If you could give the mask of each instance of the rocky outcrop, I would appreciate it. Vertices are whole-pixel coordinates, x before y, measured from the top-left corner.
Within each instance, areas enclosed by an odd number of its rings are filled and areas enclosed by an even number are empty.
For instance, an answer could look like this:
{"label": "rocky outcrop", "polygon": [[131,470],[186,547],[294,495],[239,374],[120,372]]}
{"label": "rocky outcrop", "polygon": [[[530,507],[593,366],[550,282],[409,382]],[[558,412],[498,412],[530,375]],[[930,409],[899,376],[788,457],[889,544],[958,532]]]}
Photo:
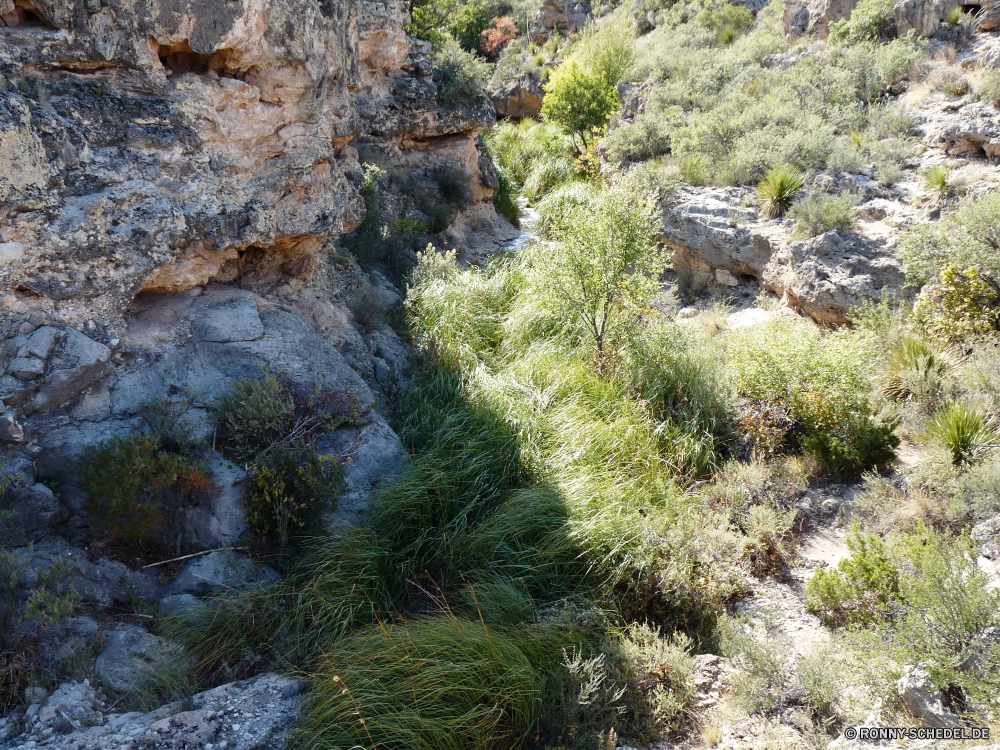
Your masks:
{"label": "rocky outcrop", "polygon": [[1000,110],[987,103],[964,100],[955,100],[951,97],[937,96],[927,101],[919,111],[920,124],[919,129],[923,143],[930,147],[937,148],[954,157],[983,157],[994,159],[1000,156]]}
{"label": "rocky outcrop", "polygon": [[523,72],[518,76],[501,80],[495,80],[491,88],[491,99],[498,117],[513,119],[522,119],[526,117],[533,117],[540,113],[545,93],[543,83],[539,77],[532,72]]}
{"label": "rocky outcrop", "polygon": [[[830,25],[837,21],[849,18],[857,4],[857,0],[785,0],[783,19],[784,28],[789,42],[807,35],[825,39],[829,33]],[[960,5],[956,0],[898,0],[893,7],[892,15],[897,34],[905,37],[911,30],[920,36],[929,36],[935,33],[949,12]]]}
{"label": "rocky outcrop", "polygon": [[122,624],[106,634],[104,648],[97,659],[94,670],[96,677],[113,690],[122,693],[134,690],[153,680],[163,676],[171,669],[183,670],[183,659],[179,648],[168,643],[164,638],[149,633],[136,625]]}
{"label": "rocky outcrop", "polygon": [[0,728],[0,747],[4,750],[29,750],[43,740],[45,747],[55,750],[103,750],[128,747],[134,750],[184,750],[213,747],[234,750],[259,750],[285,747],[301,706],[301,683],[295,679],[266,674],[253,679],[224,685],[196,695],[182,702],[169,704],[149,713],[113,713],[113,706],[87,682],[62,684],[44,703],[30,705],[24,715],[26,732],[15,736],[13,721]]}
{"label": "rocky outcrop", "polygon": [[959,717],[945,708],[943,694],[934,685],[928,672],[924,669],[909,667],[898,682],[897,687],[900,702],[913,719],[922,726],[930,727],[953,728],[962,725]]}
{"label": "rocky outcrop", "polygon": [[580,33],[590,19],[591,13],[591,3],[587,0],[543,0],[542,4],[529,23],[528,33],[532,41],[537,44],[544,44],[556,32],[564,37]]}
{"label": "rocky outcrop", "polygon": [[891,250],[879,247],[860,235],[833,231],[805,240],[798,240],[779,222],[759,222],[754,211],[744,207],[740,189],[713,189],[699,191],[683,190],[664,213],[661,240],[672,252],[673,268],[687,270],[703,280],[735,287],[741,277],[754,277],[766,289],[784,298],[786,302],[823,324],[846,323],[848,312],[866,301],[877,301],[886,296],[906,297],[905,277]]}

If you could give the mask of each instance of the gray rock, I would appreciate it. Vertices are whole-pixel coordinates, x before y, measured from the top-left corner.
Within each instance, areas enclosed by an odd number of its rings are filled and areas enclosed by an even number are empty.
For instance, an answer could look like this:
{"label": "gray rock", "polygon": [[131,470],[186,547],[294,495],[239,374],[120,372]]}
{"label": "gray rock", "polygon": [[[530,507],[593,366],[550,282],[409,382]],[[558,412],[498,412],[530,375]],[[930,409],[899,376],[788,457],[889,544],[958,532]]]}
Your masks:
{"label": "gray rock", "polygon": [[56,407],[77,395],[108,373],[110,354],[108,347],[95,341],[72,329],[67,329],[63,343],[52,357],[48,372],[34,396],[24,407],[25,414],[44,411]]}
{"label": "gray rock", "polygon": [[61,734],[66,734],[83,727],[102,724],[102,716],[98,708],[99,702],[95,689],[86,682],[80,683],[65,683],[59,686],[40,708],[34,723],[35,730],[50,728]]}
{"label": "gray rock", "polygon": [[204,602],[189,594],[176,594],[164,596],[160,599],[158,607],[160,616],[164,617],[176,612],[186,609],[195,608],[203,608],[207,606]]}
{"label": "gray rock", "polygon": [[375,379],[379,382],[386,382],[389,378],[391,374],[391,370],[388,364],[382,358],[376,358],[372,361],[374,362],[374,373]]}
{"label": "gray rock", "polygon": [[98,632],[98,624],[91,617],[75,617],[48,629],[41,634],[39,646],[39,659],[44,665],[53,666],[72,658],[86,651],[91,645]]}
{"label": "gray rock", "polygon": [[58,327],[51,326],[45,326],[35,331],[18,350],[17,356],[37,358],[46,363],[64,334]]}
{"label": "gray rock", "polygon": [[95,676],[117,692],[127,692],[133,690],[163,674],[169,669],[180,667],[180,650],[161,637],[149,633],[136,625],[122,624],[106,634],[105,646],[95,663]]}
{"label": "gray rock", "polygon": [[191,332],[195,341],[215,342],[220,343],[254,341],[262,337],[264,331],[253,296],[248,292],[243,292],[238,295],[234,295],[229,299],[203,307],[192,317]]}
{"label": "gray rock", "polygon": [[242,590],[255,583],[265,583],[277,581],[281,577],[273,569],[265,565],[256,564],[248,558],[231,550],[219,550],[207,555],[197,558],[185,566],[174,581],[163,589],[163,595],[190,594],[204,594],[218,589],[235,590]]}
{"label": "gray rock", "polygon": [[[25,458],[17,456],[5,459],[0,459],[0,478],[3,478],[11,486],[29,486],[35,484],[35,468],[33,462]],[[0,486],[4,483],[0,481]]]}
{"label": "gray rock", "polygon": [[236,545],[249,529],[242,503],[242,483],[246,476],[246,471],[215,453],[211,453],[205,460],[205,465],[217,489],[211,492],[210,504],[189,509],[185,518],[184,537],[196,539],[198,543],[205,545],[211,548]]}
{"label": "gray rock", "polygon": [[0,443],[4,442],[17,444],[26,442],[28,438],[24,428],[17,420],[15,414],[9,410],[5,410],[0,415]]}
{"label": "gray rock", "polygon": [[898,695],[902,704],[912,718],[922,726],[947,728],[960,726],[960,718],[944,708],[942,692],[934,686],[929,674],[923,669],[909,667],[897,684]]}
{"label": "gray rock", "polygon": [[8,364],[6,372],[19,380],[26,381],[35,380],[45,375],[46,365],[45,361],[34,357],[17,357]]}
{"label": "gray rock", "polygon": [[[805,36],[827,37],[830,25],[837,21],[850,18],[858,0],[785,0],[783,19],[786,36],[789,41]],[[892,16],[898,36],[906,36],[911,30],[920,36],[930,36],[936,32],[948,13],[960,4],[955,0],[902,0],[893,6]]]}
{"label": "gray rock", "polygon": [[0,546],[13,547],[20,547],[39,540],[52,533],[58,526],[69,518],[69,511],[60,502],[49,488],[39,482],[29,486],[17,486],[10,489],[0,499],[0,508],[10,513],[4,515],[0,521]]}

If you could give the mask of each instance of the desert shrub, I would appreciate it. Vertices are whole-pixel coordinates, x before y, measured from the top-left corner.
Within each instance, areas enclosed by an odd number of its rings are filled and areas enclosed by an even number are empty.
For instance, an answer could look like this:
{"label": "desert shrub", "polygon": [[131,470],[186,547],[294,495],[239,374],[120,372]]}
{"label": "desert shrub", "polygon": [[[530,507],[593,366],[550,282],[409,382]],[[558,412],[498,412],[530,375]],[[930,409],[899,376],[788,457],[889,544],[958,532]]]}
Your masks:
{"label": "desert shrub", "polygon": [[520,207],[517,202],[518,191],[507,169],[499,166],[497,173],[499,188],[493,199],[493,204],[496,210],[516,226],[520,224]]}
{"label": "desert shrub", "polygon": [[568,183],[578,178],[576,166],[572,160],[564,156],[549,156],[541,159],[531,168],[527,175],[523,185],[522,191],[525,197],[533,201],[541,198],[561,185]]}
{"label": "desert shrub", "polygon": [[852,195],[831,195],[824,193],[815,193],[793,206],[789,216],[796,221],[796,235],[805,238],[813,237],[835,229],[844,232],[851,231],[855,225],[854,208],[858,200]]}
{"label": "desert shrub", "polygon": [[618,191],[608,191],[599,198],[594,210],[589,207],[575,207],[555,228],[554,234],[557,242],[547,281],[560,306],[565,308],[566,314],[580,319],[585,325],[599,356],[603,355],[606,341],[617,335],[633,315],[654,297],[658,289],[656,280],[666,267],[666,255],[653,244],[654,226],[653,207],[641,198]]}
{"label": "desert shrub", "polygon": [[701,11],[696,18],[697,22],[715,32],[717,43],[724,46],[732,43],[741,34],[749,30],[754,24],[754,15],[752,10],[746,7],[726,3],[714,10],[707,8]]}
{"label": "desert shrub", "polygon": [[245,485],[243,503],[247,521],[252,531],[263,544],[274,546],[281,552],[293,541],[320,534],[323,529],[322,516],[334,510],[337,497],[344,491],[344,469],[331,457],[321,458],[312,450],[300,447],[273,451],[255,466]]}
{"label": "desert shrub", "polygon": [[448,38],[432,53],[431,61],[435,70],[435,77],[440,86],[440,98],[445,102],[457,102],[468,101],[484,95],[491,73],[489,64],[462,48],[458,42]]}
{"label": "desert shrub", "polygon": [[878,163],[875,169],[876,178],[881,186],[886,187],[892,187],[899,183],[903,176],[903,171],[901,165],[893,160]]}
{"label": "desert shrub", "polygon": [[940,408],[927,420],[923,436],[926,440],[938,443],[948,451],[954,464],[969,462],[1000,441],[1000,431],[981,409],[962,403],[957,403]]}
{"label": "desert shrub", "polygon": [[540,168],[541,163],[555,159],[572,164],[574,148],[570,140],[559,128],[549,123],[540,123],[525,119],[519,123],[503,122],[483,134],[483,139],[490,153],[499,166],[506,170],[513,183],[520,189],[533,169]]}
{"label": "desert shrub", "polygon": [[195,436],[193,425],[186,417],[193,403],[193,395],[187,394],[179,399],[172,400],[162,397],[155,398],[143,405],[140,412],[145,431],[156,439],[167,452],[188,456],[197,449],[203,441]]}
{"label": "desert shrub", "polygon": [[899,570],[884,542],[877,536],[864,533],[856,523],[846,541],[850,556],[840,561],[834,570],[818,569],[807,585],[807,608],[818,615],[829,625],[875,622],[885,616],[887,605],[899,597]]}
{"label": "desert shrub", "polygon": [[518,36],[518,31],[513,19],[508,16],[504,16],[496,19],[493,27],[485,29],[480,34],[479,47],[488,60],[495,61],[510,42]]}
{"label": "desert shrub", "polygon": [[957,210],[945,215],[940,222],[918,224],[908,231],[900,243],[899,256],[910,284],[920,286],[932,281],[945,266],[955,266],[959,273],[977,265],[980,273],[996,282],[1000,279],[1000,256],[996,251],[1000,246],[1000,192],[993,191],[978,198],[970,197],[962,199]]}
{"label": "desert shrub", "polygon": [[602,128],[619,106],[615,88],[599,74],[588,72],[572,57],[557,69],[545,86],[546,95],[543,101],[542,114],[544,118],[560,127],[574,139],[578,136],[583,144],[582,150],[586,150],[588,136],[594,128]]}
{"label": "desert shrub", "polygon": [[607,137],[601,142],[611,161],[621,166],[637,161],[644,161],[670,152],[669,123],[663,117],[646,114],[640,114],[632,123],[611,130]]}
{"label": "desert shrub", "polygon": [[892,0],[860,0],[853,10],[849,18],[830,24],[829,41],[834,44],[849,44],[868,41],[881,41],[889,39],[895,32],[895,25],[892,15]]}
{"label": "desert shrub", "polygon": [[1000,71],[992,70],[984,73],[975,87],[975,91],[977,98],[996,107],[1000,104]]}
{"label": "desert shrub", "polygon": [[767,219],[780,218],[791,208],[793,200],[803,184],[800,174],[788,165],[771,169],[761,181],[757,188],[757,197],[763,217]]}
{"label": "desert shrub", "polygon": [[903,335],[893,342],[889,349],[886,365],[886,381],[884,392],[892,398],[905,399],[911,398],[925,399],[941,393],[955,373],[957,362],[952,352],[932,341],[912,335]]}
{"label": "desert shrub", "polygon": [[790,647],[786,640],[775,633],[772,619],[769,615],[762,624],[766,633],[760,634],[752,632],[739,620],[727,617],[720,622],[722,653],[731,659],[738,671],[731,678],[732,694],[738,706],[748,713],[766,713],[782,707],[786,691],[793,685],[793,675],[789,667]]}
{"label": "desert shrub", "polygon": [[369,330],[373,330],[386,324],[389,314],[389,305],[385,297],[369,282],[365,282],[358,287],[348,300],[347,307],[359,323]]}
{"label": "desert shrub", "polygon": [[296,740],[314,747],[403,747],[419,750],[439,748],[494,747],[515,746],[529,737],[537,721],[539,688],[536,675],[517,640],[477,623],[444,615],[372,629],[343,640],[325,654],[312,681],[314,685],[304,707],[304,721]]}
{"label": "desert shrub", "polygon": [[692,186],[702,186],[708,184],[711,179],[711,165],[707,158],[700,154],[690,154],[681,161],[680,171],[681,179],[686,183]]}
{"label": "desert shrub", "polygon": [[960,341],[984,336],[1000,327],[1000,312],[997,308],[997,300],[1000,293],[993,279],[984,275],[978,266],[971,266],[962,271],[950,264],[941,269],[938,282],[926,285],[922,290],[914,306],[913,317],[920,326],[931,335],[946,341]]}
{"label": "desert shrub", "polygon": [[740,394],[749,400],[777,404],[796,424],[786,437],[787,444],[816,454],[830,473],[848,476],[891,460],[899,440],[892,432],[892,426],[874,422],[872,406],[867,395],[871,389],[874,363],[878,361],[873,338],[842,332],[824,335],[805,323],[794,321],[775,321],[752,329],[731,332],[726,351],[728,369]]}
{"label": "desert shrub", "polygon": [[85,508],[108,533],[130,544],[154,543],[164,545],[180,544],[181,517],[185,509],[206,501],[212,489],[212,482],[201,462],[197,459],[168,452],[156,438],[150,435],[134,435],[127,437],[118,437],[86,449],[79,463],[80,488],[87,494]]}
{"label": "desert shrub", "polygon": [[574,50],[574,56],[580,60],[586,70],[611,86],[627,79],[636,61],[635,39],[636,35],[635,25],[625,12],[619,11],[609,17],[604,19],[600,23],[592,22],[588,25]]}
{"label": "desert shrub", "polygon": [[262,380],[242,379],[234,381],[213,407],[213,416],[218,429],[217,436],[217,445],[223,455],[237,463],[245,463],[256,458],[291,432],[296,418],[295,398],[290,388],[273,373],[266,373]]}

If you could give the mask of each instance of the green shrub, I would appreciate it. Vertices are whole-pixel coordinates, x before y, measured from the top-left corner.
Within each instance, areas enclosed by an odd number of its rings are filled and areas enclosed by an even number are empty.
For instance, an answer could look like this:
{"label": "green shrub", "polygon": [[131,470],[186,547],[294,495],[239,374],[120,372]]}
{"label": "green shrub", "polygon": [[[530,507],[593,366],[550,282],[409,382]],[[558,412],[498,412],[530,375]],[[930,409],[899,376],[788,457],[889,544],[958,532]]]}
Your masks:
{"label": "green shrub", "polygon": [[611,86],[627,79],[636,62],[636,53],[635,44],[636,28],[626,13],[620,11],[598,23],[591,22],[584,31],[581,39],[574,48],[574,56],[580,60],[585,69]]}
{"label": "green shrub", "polygon": [[856,475],[871,466],[884,464],[891,460],[899,440],[892,432],[893,426],[874,422],[872,406],[868,399],[874,376],[873,368],[880,358],[873,338],[864,334],[841,332],[824,335],[804,322],[781,320],[749,329],[730,332],[727,344],[727,365],[739,394],[753,401],[775,404],[794,421],[796,427],[785,436],[788,446],[814,452],[830,474],[844,476]]}
{"label": "green shrub", "polygon": [[347,306],[356,320],[368,330],[373,330],[387,323],[389,315],[389,304],[386,299],[373,285],[366,281],[357,288],[348,300]]}
{"label": "green shrub", "polygon": [[485,95],[486,87],[492,72],[489,64],[462,48],[458,42],[448,38],[432,52],[431,61],[435,71],[435,77],[439,82],[441,100],[449,103],[466,102]]}
{"label": "green shrub", "polygon": [[555,159],[572,165],[574,148],[570,140],[559,128],[549,123],[540,123],[525,119],[519,123],[503,122],[483,133],[483,140],[496,163],[503,169],[507,171],[513,183],[519,188],[524,184],[530,172],[541,164]]}
{"label": "green shrub", "polygon": [[999,295],[995,281],[983,275],[978,266],[972,266],[961,272],[956,266],[949,264],[941,270],[938,282],[926,285],[922,290],[914,306],[913,315],[917,323],[931,335],[946,341],[960,341],[985,336],[1000,327],[1000,310],[996,309]]}
{"label": "green shrub", "polygon": [[572,57],[559,67],[546,84],[542,110],[543,117],[561,128],[575,140],[578,135],[584,145],[580,151],[586,151],[588,135],[596,128],[603,128],[619,106],[617,94],[612,84],[597,74],[589,73]]}
{"label": "green shrub", "polygon": [[711,179],[711,166],[707,158],[700,154],[692,154],[687,156],[682,160],[680,169],[681,179],[689,185],[696,187],[708,184]]}
{"label": "green shrub", "polygon": [[964,19],[964,15],[960,7],[955,7],[946,14],[944,20],[947,25],[953,27],[960,25]]}
{"label": "green shrub", "polygon": [[891,397],[899,399],[915,398],[924,399],[940,393],[954,374],[957,363],[951,352],[932,341],[912,335],[902,335],[890,347],[886,367],[887,373],[886,378],[885,393]]}
{"label": "green shrub", "polygon": [[948,450],[954,464],[969,462],[1000,441],[1000,431],[981,409],[961,403],[943,407],[934,413],[927,421],[923,437],[927,440],[936,442]]}
{"label": "green shrub", "polygon": [[818,569],[807,585],[807,606],[810,611],[819,615],[828,625],[875,622],[884,617],[887,605],[899,597],[899,571],[883,541],[879,537],[862,532],[856,522],[847,539],[850,556],[840,561],[837,568],[830,570]]}
{"label": "green shrub", "polygon": [[119,437],[86,449],[79,463],[80,488],[88,495],[84,507],[108,533],[130,544],[144,544],[150,542],[172,547],[180,532],[182,510],[206,501],[212,489],[212,482],[199,460],[167,452],[157,438],[150,435],[133,435],[128,437]]}
{"label": "green shrub", "polygon": [[898,162],[890,160],[878,164],[875,169],[876,177],[880,185],[884,187],[893,187],[901,181],[903,176],[903,171],[901,166]]}
{"label": "green shrub", "polygon": [[634,122],[611,130],[602,142],[610,160],[619,166],[623,166],[632,162],[648,160],[670,152],[670,122],[659,116],[641,114],[635,118]]}
{"label": "green shrub", "polygon": [[535,229],[542,237],[552,238],[555,232],[574,216],[578,209],[595,211],[599,203],[600,193],[590,182],[574,181],[562,185],[546,195],[537,205],[538,216]]}
{"label": "green shrub", "polygon": [[291,541],[318,535],[323,531],[322,515],[334,511],[337,498],[345,489],[343,468],[331,458],[320,459],[313,450],[298,448],[271,451],[260,463],[256,464],[245,485],[243,503],[247,521],[251,529],[261,542],[283,551]]}
{"label": "green shrub", "polygon": [[242,464],[255,459],[291,432],[296,418],[296,408],[295,399],[291,389],[272,373],[267,373],[261,380],[245,379],[235,380],[215,404],[212,413],[218,429],[216,439],[219,451],[232,461]]}
{"label": "green shrub", "polygon": [[520,747],[531,734],[538,720],[539,681],[518,640],[492,630],[477,622],[441,615],[420,620],[374,628],[342,641],[324,654],[303,709],[303,721],[295,741],[315,748],[376,747],[403,747],[413,750]]}
{"label": "green shrub", "polygon": [[1000,71],[993,70],[984,72],[979,82],[975,87],[975,91],[977,98],[984,102],[988,103],[995,107],[1000,105]]}
{"label": "green shrub", "polygon": [[926,187],[931,192],[938,198],[946,198],[951,194],[953,187],[951,183],[951,177],[952,169],[944,165],[936,165],[927,169],[923,175]]}
{"label": "green shrub", "polygon": [[796,195],[803,185],[800,174],[788,165],[771,169],[761,181],[757,188],[757,197],[763,217],[767,219],[780,218],[789,210]]}
{"label": "green shrub", "polygon": [[867,41],[885,41],[895,34],[895,24],[892,14],[893,4],[892,0],[860,0],[847,19],[835,22],[830,25],[829,40],[831,44],[851,44]]}
{"label": "green shrub", "polygon": [[548,156],[541,159],[531,168],[526,177],[522,190],[525,197],[533,201],[538,200],[561,185],[571,182],[578,179],[578,173],[572,160],[562,156]]}
{"label": "green shrub", "polygon": [[848,232],[855,227],[854,208],[857,202],[856,197],[849,195],[834,196],[824,193],[815,193],[793,206],[789,214],[796,222],[796,235],[802,238],[814,237],[833,230]]}

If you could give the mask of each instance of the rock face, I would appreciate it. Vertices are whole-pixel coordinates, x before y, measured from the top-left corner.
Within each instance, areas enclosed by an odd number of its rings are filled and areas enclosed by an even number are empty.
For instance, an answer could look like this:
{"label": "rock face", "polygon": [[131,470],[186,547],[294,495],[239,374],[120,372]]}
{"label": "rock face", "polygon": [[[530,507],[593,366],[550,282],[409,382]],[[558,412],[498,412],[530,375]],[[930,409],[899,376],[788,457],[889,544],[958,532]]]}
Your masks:
{"label": "rock face", "polygon": [[905,278],[892,252],[876,246],[861,236],[834,231],[806,240],[794,240],[781,224],[756,222],[753,212],[742,208],[738,191],[718,190],[683,191],[664,213],[661,239],[672,252],[674,269],[684,269],[707,281],[731,285],[742,276],[754,277],[767,289],[778,295],[819,322],[833,324],[845,323],[849,310],[866,301],[877,301],[885,295],[906,296]]}
{"label": "rock face", "polygon": [[537,44],[544,44],[553,33],[557,32],[564,37],[576,34],[583,30],[590,18],[591,10],[591,3],[587,0],[543,0],[541,6],[530,22],[528,32],[533,42]]}
{"label": "rock face", "polygon": [[522,73],[521,75],[496,82],[491,91],[491,99],[498,117],[513,119],[520,119],[537,115],[541,110],[545,93],[543,83],[538,76],[533,73]]}
{"label": "rock face", "polygon": [[95,666],[95,674],[99,680],[114,690],[122,693],[137,689],[145,683],[161,676],[171,668],[180,670],[183,666],[179,649],[168,644],[164,638],[149,633],[135,625],[123,624],[106,634],[105,648],[98,657]]}
{"label": "rock face", "polygon": [[[785,0],[783,19],[784,28],[789,42],[804,36],[814,36],[825,39],[829,33],[830,23],[849,18],[858,0]],[[919,36],[930,36],[937,30],[947,14],[961,4],[953,0],[899,0],[893,7],[892,15],[898,35],[904,36],[912,30]]]}
{"label": "rock face", "polygon": [[25,733],[5,740],[0,729],[0,747],[4,750],[27,750],[38,746],[37,741],[46,737],[44,746],[56,750],[103,750],[129,747],[135,750],[189,750],[193,748],[221,747],[233,750],[260,750],[285,747],[301,706],[301,682],[272,674],[265,674],[250,680],[227,684],[196,695],[186,701],[169,704],[149,713],[108,713],[99,695],[86,683],[64,683],[44,704],[29,706]]}
{"label": "rock face", "polygon": [[906,710],[921,726],[946,728],[961,726],[959,717],[945,708],[942,694],[933,684],[928,673],[922,669],[910,668],[899,681],[897,686],[900,700]]}

